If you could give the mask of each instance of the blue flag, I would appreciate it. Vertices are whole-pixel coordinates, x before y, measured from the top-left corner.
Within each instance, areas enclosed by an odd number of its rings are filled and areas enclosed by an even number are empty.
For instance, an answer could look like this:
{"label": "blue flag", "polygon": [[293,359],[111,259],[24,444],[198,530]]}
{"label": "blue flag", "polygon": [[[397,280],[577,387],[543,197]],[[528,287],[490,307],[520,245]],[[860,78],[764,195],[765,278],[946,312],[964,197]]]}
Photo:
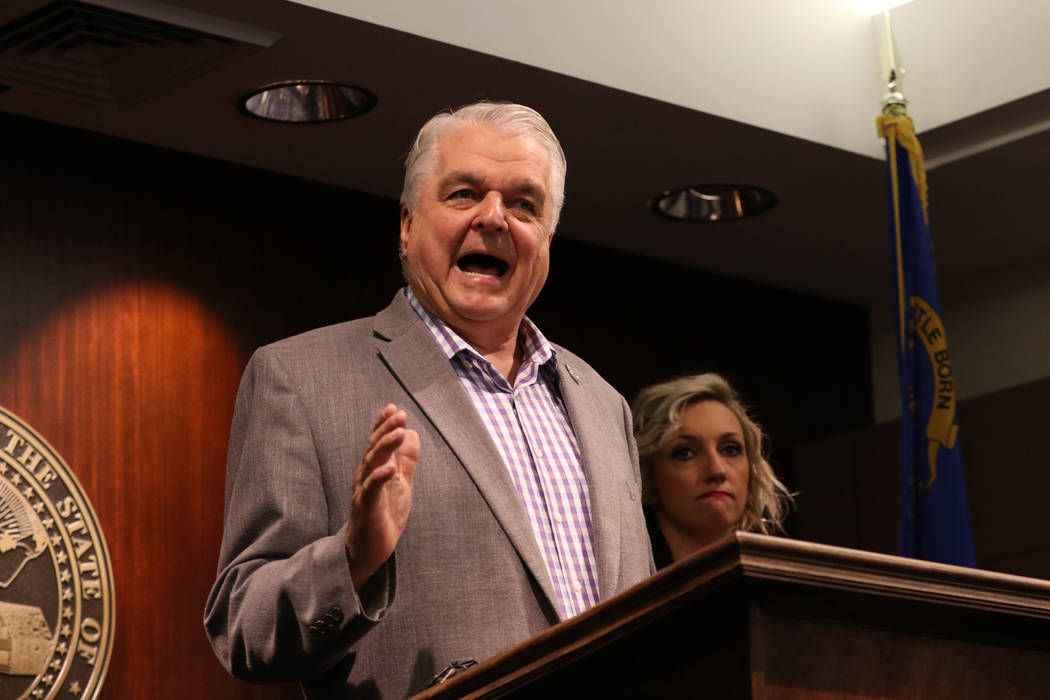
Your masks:
{"label": "blue flag", "polygon": [[879,133],[886,138],[890,227],[895,278],[895,300],[899,379],[902,410],[900,449],[900,512],[899,553],[903,556],[972,567],[976,565],[961,450],[958,439],[957,407],[951,362],[936,283],[931,236],[927,222],[926,183],[922,154],[911,119],[907,115],[887,113],[878,118]]}

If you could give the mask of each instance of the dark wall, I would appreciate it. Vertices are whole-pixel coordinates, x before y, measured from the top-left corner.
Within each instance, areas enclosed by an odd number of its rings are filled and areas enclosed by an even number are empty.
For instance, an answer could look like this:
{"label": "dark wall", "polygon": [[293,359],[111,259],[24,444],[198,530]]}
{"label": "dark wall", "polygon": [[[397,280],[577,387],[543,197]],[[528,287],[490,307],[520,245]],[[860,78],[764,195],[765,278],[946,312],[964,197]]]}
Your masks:
{"label": "dark wall", "polygon": [[855,307],[707,273],[690,268],[556,238],[552,252],[552,272],[546,287],[530,314],[549,337],[581,354],[631,401],[641,388],[672,376],[712,370],[724,374],[742,395],[770,437],[775,467],[790,480],[792,447],[802,441],[871,423],[870,357],[867,313]]}
{"label": "dark wall", "polygon": [[[395,201],[0,114],[0,281],[0,404],[22,417],[57,448],[81,480],[109,541],[117,590],[115,652],[101,698],[184,698],[207,691],[209,697],[297,697],[294,688],[250,690],[229,680],[211,655],[199,620],[213,575],[221,529],[225,439],[240,371],[254,347],[306,329],[372,313],[387,303],[401,283],[396,254],[398,207]],[[798,442],[871,423],[867,317],[863,310],[580,243],[559,235],[553,244],[551,277],[531,315],[549,337],[584,356],[630,399],[641,386],[677,374],[711,369],[725,373],[738,387],[772,437],[775,467],[791,482],[791,452]]]}
{"label": "dark wall", "polygon": [[[1050,540],[1043,520],[1046,494],[1050,492],[1050,460],[1043,445],[1047,426],[1046,408],[1050,403],[1050,379],[1043,379],[959,402],[958,414],[959,434],[978,564],[979,568],[1050,580]],[[899,511],[898,471],[900,422],[895,421],[831,436],[797,446],[795,462],[795,485],[800,490],[797,532],[802,539],[896,555]]]}

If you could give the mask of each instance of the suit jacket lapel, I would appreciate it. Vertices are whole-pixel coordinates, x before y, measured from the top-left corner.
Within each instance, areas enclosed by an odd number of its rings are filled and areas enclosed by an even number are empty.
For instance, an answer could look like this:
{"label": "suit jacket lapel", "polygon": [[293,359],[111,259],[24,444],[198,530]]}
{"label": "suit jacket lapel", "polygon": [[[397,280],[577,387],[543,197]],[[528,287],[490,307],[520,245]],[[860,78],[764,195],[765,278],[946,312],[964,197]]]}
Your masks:
{"label": "suit jacket lapel", "polygon": [[[374,330],[379,354],[427,419],[432,423],[469,474],[518,553],[548,599],[552,608],[559,612],[553,585],[522,504],[500,454],[455,372],[424,324],[400,291],[392,303],[375,317]],[[420,454],[420,469],[426,469],[426,454]]]}
{"label": "suit jacket lapel", "polygon": [[588,483],[594,544],[597,567],[600,598],[603,600],[614,595],[619,575],[620,553],[620,521],[619,492],[624,486],[617,480],[617,470],[609,467],[622,460],[622,456],[609,454],[608,440],[604,436],[610,431],[618,429],[619,425],[603,425],[601,417],[607,413],[598,404],[591,388],[586,385],[586,378],[569,363],[559,358],[558,369],[561,394],[579,446]]}

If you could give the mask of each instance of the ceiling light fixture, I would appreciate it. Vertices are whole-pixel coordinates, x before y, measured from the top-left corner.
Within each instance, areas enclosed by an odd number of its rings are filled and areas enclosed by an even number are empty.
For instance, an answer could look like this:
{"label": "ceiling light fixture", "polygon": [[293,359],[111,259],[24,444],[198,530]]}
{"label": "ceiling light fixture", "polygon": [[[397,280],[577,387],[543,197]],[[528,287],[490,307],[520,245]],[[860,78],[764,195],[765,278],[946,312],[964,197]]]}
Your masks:
{"label": "ceiling light fixture", "polygon": [[763,213],[776,206],[777,198],[772,192],[755,187],[740,185],[709,185],[692,186],[666,192],[655,199],[651,208],[659,215],[676,220],[695,222],[714,222],[735,220]]}
{"label": "ceiling light fixture", "polygon": [[241,100],[240,106],[247,114],[265,120],[289,123],[319,123],[357,117],[371,110],[376,105],[376,97],[370,92],[360,87],[324,80],[296,80],[279,82],[260,87]]}

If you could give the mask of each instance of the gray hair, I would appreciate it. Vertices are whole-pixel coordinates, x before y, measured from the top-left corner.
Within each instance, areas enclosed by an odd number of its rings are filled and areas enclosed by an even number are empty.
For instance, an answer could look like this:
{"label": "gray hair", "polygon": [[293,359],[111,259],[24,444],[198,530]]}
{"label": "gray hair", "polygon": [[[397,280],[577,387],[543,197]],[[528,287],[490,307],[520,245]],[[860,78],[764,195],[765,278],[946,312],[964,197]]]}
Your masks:
{"label": "gray hair", "polygon": [[766,533],[783,532],[782,522],[793,499],[791,493],[777,478],[765,455],[765,437],[759,425],[752,420],[736,392],[722,376],[713,372],[674,379],[645,388],[639,393],[632,406],[635,437],[638,445],[643,491],[643,501],[652,502],[655,492],[652,480],[653,459],[658,450],[667,442],[681,425],[681,416],[686,407],[704,400],[715,400],[727,407],[738,419],[741,425],[749,468],[749,484],[745,510],[737,529]]}
{"label": "gray hair", "polygon": [[426,122],[420,130],[406,158],[405,165],[405,177],[400,200],[401,205],[412,211],[418,204],[423,182],[436,166],[437,143],[441,135],[454,127],[491,125],[507,135],[531,137],[548,152],[550,163],[550,181],[548,185],[553,197],[553,213],[550,234],[556,229],[564,199],[564,191],[567,162],[560,144],[551,127],[539,113],[524,105],[482,101],[450,111],[438,113]]}

